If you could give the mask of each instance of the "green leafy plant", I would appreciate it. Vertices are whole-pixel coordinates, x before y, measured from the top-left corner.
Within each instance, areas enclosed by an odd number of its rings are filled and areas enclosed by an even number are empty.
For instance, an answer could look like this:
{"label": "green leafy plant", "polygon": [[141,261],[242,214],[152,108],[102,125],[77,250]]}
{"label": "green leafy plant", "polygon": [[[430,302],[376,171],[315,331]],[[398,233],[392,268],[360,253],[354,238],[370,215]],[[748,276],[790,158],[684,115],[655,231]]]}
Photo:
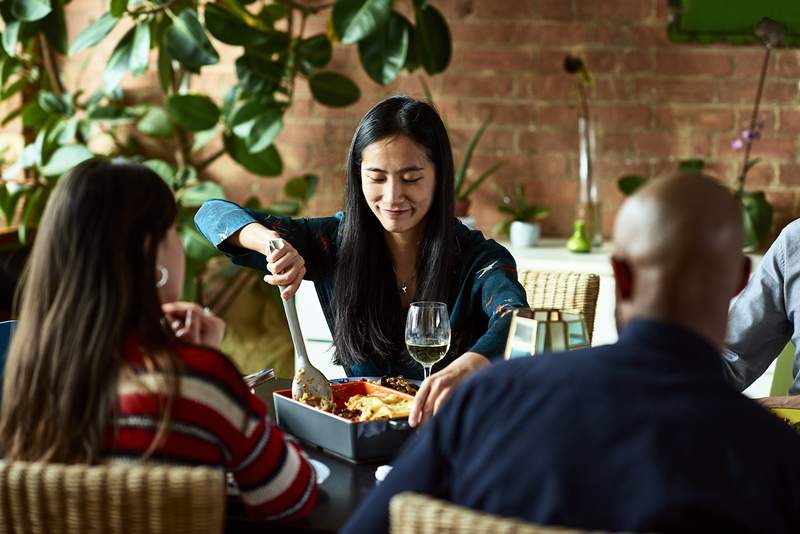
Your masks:
{"label": "green leafy plant", "polygon": [[498,188],[502,195],[502,202],[497,207],[498,211],[506,216],[506,220],[496,224],[493,229],[493,233],[497,235],[507,235],[512,222],[534,222],[546,218],[549,214],[548,208],[529,203],[526,198],[525,189],[524,185],[517,183],[514,187],[511,193]]}
{"label": "green leafy plant", "polygon": [[[617,179],[617,184],[618,188],[625,196],[629,196],[633,194],[651,179],[642,175],[630,174],[621,177]],[[702,172],[705,166],[705,161],[701,159],[686,159],[679,161],[678,168],[679,172]]]}
{"label": "green leafy plant", "polygon": [[[307,4],[297,0],[253,1],[247,0],[110,0],[108,11],[101,14],[68,43],[64,9],[71,0],[17,0],[0,3],[0,15],[4,22],[0,52],[0,99],[21,102],[0,121],[4,127],[19,119],[24,146],[19,156],[3,168],[4,184],[0,185],[0,208],[7,225],[17,224],[20,242],[27,241],[59,176],[77,164],[96,155],[138,158],[161,176],[172,187],[180,207],[178,225],[187,252],[188,296],[200,298],[202,275],[209,260],[219,253],[194,229],[193,214],[205,200],[225,196],[208,167],[225,154],[253,175],[269,178],[283,175],[283,162],[276,144],[284,125],[283,115],[292,107],[298,78],[307,81],[313,100],[330,107],[350,106],[360,98],[360,89],[350,78],[328,67],[335,43],[357,46],[362,67],[375,82],[387,85],[403,70],[413,71],[421,67],[429,74],[441,73],[449,64],[452,52],[449,29],[441,13],[427,0],[410,0],[414,24],[394,9],[394,0],[338,0],[324,4]],[[76,54],[105,42],[114,28],[126,29],[106,60],[101,89],[92,94],[65,84],[59,69]],[[218,42],[235,50],[235,77],[221,101],[192,89],[192,82],[208,66],[219,63]],[[260,208],[290,216],[299,212],[314,192],[319,178],[310,174],[290,179],[284,191],[285,199]],[[131,105],[121,86],[127,76],[139,76],[155,70],[162,95],[148,102]],[[310,16],[330,16],[328,32],[308,35],[306,23]],[[151,154],[142,139],[158,140],[158,155]],[[214,142],[221,146],[210,153],[204,149]]]}

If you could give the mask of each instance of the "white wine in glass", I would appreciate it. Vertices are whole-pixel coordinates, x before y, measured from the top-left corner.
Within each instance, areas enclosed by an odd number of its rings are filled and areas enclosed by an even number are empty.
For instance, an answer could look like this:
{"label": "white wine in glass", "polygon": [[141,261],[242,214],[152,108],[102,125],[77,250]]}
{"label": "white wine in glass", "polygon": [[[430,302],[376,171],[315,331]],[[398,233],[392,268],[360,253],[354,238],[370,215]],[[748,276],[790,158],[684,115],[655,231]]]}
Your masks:
{"label": "white wine in glass", "polygon": [[423,367],[425,380],[430,376],[433,365],[445,356],[449,348],[451,334],[448,311],[446,304],[438,302],[415,302],[410,305],[406,322],[405,337],[406,346],[412,358]]}

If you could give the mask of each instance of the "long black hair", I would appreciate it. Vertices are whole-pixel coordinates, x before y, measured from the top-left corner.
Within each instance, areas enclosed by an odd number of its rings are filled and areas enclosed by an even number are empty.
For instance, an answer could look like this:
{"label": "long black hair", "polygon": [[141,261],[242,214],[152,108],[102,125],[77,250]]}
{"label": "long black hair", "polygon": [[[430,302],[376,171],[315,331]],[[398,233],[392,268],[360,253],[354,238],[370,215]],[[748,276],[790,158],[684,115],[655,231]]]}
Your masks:
{"label": "long black hair", "polygon": [[392,268],[392,260],[386,243],[382,226],[367,204],[362,190],[361,173],[362,152],[369,144],[398,135],[406,136],[425,149],[429,160],[434,164],[436,180],[432,204],[424,219],[425,229],[417,255],[415,300],[424,300],[449,302],[452,288],[452,263],[455,249],[454,232],[454,165],[449,138],[443,122],[436,111],[430,104],[405,96],[393,96],[380,102],[367,112],[355,131],[349,152],[346,174],[345,216],[339,228],[338,241],[339,249],[332,301],[335,316],[334,341],[336,348],[336,363],[347,366],[366,361],[369,357],[390,359],[404,353],[404,317],[397,284]]}

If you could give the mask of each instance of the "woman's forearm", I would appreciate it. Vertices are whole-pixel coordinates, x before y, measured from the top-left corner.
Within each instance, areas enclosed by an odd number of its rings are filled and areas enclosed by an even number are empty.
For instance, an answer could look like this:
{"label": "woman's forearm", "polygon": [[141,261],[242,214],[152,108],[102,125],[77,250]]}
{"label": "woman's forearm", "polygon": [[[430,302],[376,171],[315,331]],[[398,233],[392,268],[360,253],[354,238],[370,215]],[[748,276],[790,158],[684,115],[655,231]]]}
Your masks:
{"label": "woman's forearm", "polygon": [[243,248],[267,255],[267,244],[270,240],[280,238],[279,234],[267,228],[260,223],[254,222],[243,227],[226,239],[226,244]]}

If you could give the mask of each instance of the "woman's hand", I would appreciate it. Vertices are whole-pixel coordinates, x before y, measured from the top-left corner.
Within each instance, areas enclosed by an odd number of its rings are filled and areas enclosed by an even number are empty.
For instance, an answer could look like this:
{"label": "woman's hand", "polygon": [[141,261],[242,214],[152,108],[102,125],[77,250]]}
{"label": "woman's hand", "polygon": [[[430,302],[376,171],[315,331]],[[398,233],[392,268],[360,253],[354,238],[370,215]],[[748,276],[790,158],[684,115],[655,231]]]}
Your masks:
{"label": "woman's hand", "polygon": [[490,364],[489,360],[482,355],[474,352],[467,352],[455,360],[443,369],[431,375],[422,385],[416,395],[410,411],[409,424],[414,427],[419,425],[434,415],[438,411],[457,385],[477,370]]}
{"label": "woman's hand", "polygon": [[220,349],[226,326],[224,320],[216,316],[207,308],[201,308],[197,303],[183,302],[171,302],[162,305],[162,310],[176,337],[182,341],[193,344],[206,346],[216,350]]}
{"label": "woman's hand", "polygon": [[265,253],[268,262],[267,267],[271,274],[264,275],[264,281],[272,285],[276,285],[282,288],[281,295],[284,300],[287,300],[293,296],[299,287],[306,273],[305,260],[289,242],[284,240],[284,246],[280,249]]}

